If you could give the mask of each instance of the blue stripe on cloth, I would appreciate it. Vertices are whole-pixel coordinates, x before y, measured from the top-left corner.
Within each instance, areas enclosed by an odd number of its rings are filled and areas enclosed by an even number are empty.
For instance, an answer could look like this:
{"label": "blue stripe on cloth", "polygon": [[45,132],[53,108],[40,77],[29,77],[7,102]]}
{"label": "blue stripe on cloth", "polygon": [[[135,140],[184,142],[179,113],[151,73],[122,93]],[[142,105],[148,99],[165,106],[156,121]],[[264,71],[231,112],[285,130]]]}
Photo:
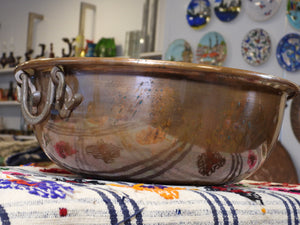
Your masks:
{"label": "blue stripe on cloth", "polygon": [[294,199],[294,200],[298,205],[300,208],[300,201],[294,197],[292,196],[288,196],[293,199]]}
{"label": "blue stripe on cloth", "polygon": [[3,225],[10,225],[9,217],[7,213],[2,205],[0,205],[0,217],[2,224]]}
{"label": "blue stripe on cloth", "polygon": [[[100,188],[101,189],[104,191],[108,192],[109,193],[116,199],[119,204],[120,207],[122,211],[123,217],[124,218],[123,221],[125,225],[131,225],[131,220],[130,222],[131,215],[130,217],[129,211],[125,203],[123,198],[122,198],[114,192],[110,191],[109,190]],[[119,223],[120,222],[116,223],[119,224]]]}
{"label": "blue stripe on cloth", "polygon": [[235,209],[233,205],[228,198],[222,195],[220,195],[225,201],[229,207],[232,214],[233,220],[233,225],[238,225],[239,223],[238,217]]}
{"label": "blue stripe on cloth", "polygon": [[[125,223],[123,224],[129,225],[131,224],[130,219],[134,217],[135,216],[137,225],[143,225],[143,220],[142,215],[143,207],[141,210],[138,206],[137,203],[126,194],[125,193],[121,193],[124,195],[122,198],[119,196],[114,192],[101,188],[103,191],[106,191],[113,195],[117,200],[122,210],[123,215],[124,219],[120,222],[118,222],[118,224]],[[126,200],[127,198],[131,204],[132,205],[134,210],[134,214],[132,215],[129,214],[129,211],[124,201],[125,200],[124,196],[126,196]]]}
{"label": "blue stripe on cloth", "polygon": [[226,210],[220,200],[217,196],[217,195],[207,192],[207,194],[208,194],[213,197],[213,198],[215,201],[220,207],[223,217],[223,219],[224,225],[229,225],[229,221],[228,214]]}
{"label": "blue stripe on cloth", "polygon": [[207,198],[203,193],[196,191],[192,191],[198,194],[206,200],[211,209],[214,221],[214,224],[217,225],[219,224],[218,215],[217,211],[214,205],[209,198]]}
{"label": "blue stripe on cloth", "polygon": [[289,196],[282,195],[282,194],[277,193],[275,194],[281,197],[286,199],[290,204],[293,210],[294,216],[295,224],[299,224],[299,219],[297,211],[296,206],[292,200],[290,199],[292,198],[297,201],[297,202],[299,206],[299,201],[293,197]]}
{"label": "blue stripe on cloth", "polygon": [[275,194],[269,193],[265,193],[281,200],[285,206],[287,212],[288,220],[288,225],[291,225],[292,224],[291,213],[290,209],[287,203],[284,199],[279,196]]}
{"label": "blue stripe on cloth", "polygon": [[[109,202],[112,206],[113,207],[113,204],[107,196],[103,193],[97,190],[99,190],[100,189],[104,191],[108,192],[114,196],[117,200],[119,204],[123,214],[124,220],[122,220],[122,223],[124,223],[127,225],[131,225],[130,219],[135,216],[137,225],[143,225],[143,223],[142,212],[144,208],[140,209],[137,204],[134,200],[128,197],[129,196],[123,193],[129,200],[134,210],[134,214],[132,215],[129,214],[129,211],[125,203],[124,204],[124,199],[118,196],[116,193],[103,188],[99,188],[95,189],[93,188],[89,188],[89,189],[97,192],[102,198],[105,203],[108,204],[108,203],[103,197],[106,197],[109,201]],[[118,224],[121,222],[117,222],[117,214],[115,209],[113,208],[113,211],[110,211],[110,206],[108,206],[109,212],[111,219],[111,224]],[[80,186],[84,186],[83,184],[79,183],[74,183],[74,185]],[[128,183],[122,182],[115,182],[124,184],[129,185]],[[112,214],[115,219],[112,222]],[[100,195],[100,193],[103,195],[103,196]]]}
{"label": "blue stripe on cloth", "polygon": [[118,223],[117,219],[117,215],[116,211],[112,202],[108,197],[108,196],[104,194],[104,193],[99,190],[91,188],[88,189],[95,191],[95,192],[102,198],[104,202],[107,206],[109,212],[111,224],[114,225]]}
{"label": "blue stripe on cloth", "polygon": [[129,196],[128,195],[124,193],[127,199],[129,199],[130,202],[134,209],[135,214],[136,218],[137,225],[143,225],[143,219],[141,211],[144,209],[140,209],[138,205],[133,199],[129,198]]}
{"label": "blue stripe on cloth", "polygon": [[[288,196],[293,199],[294,199],[294,200],[298,205],[300,209],[300,201],[294,197],[292,196]],[[299,218],[297,213],[297,223],[295,224],[300,224]],[[295,219],[295,221],[296,221],[296,220]]]}
{"label": "blue stripe on cloth", "polygon": [[128,220],[129,220],[135,216],[141,214],[141,212],[145,209],[143,208],[141,209],[133,214],[134,215],[130,215],[130,217],[126,218],[123,220],[117,223],[119,224],[116,225],[121,225],[122,224]]}

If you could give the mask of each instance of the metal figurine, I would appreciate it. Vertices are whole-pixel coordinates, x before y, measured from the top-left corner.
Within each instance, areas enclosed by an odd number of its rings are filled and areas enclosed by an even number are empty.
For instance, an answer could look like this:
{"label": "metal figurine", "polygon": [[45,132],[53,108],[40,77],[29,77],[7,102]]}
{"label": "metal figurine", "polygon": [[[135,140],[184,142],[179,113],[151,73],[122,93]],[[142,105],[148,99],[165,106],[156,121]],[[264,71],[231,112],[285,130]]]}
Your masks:
{"label": "metal figurine", "polygon": [[13,67],[16,65],[16,62],[13,52],[11,51],[7,59],[7,62],[8,66],[12,68]]}
{"label": "metal figurine", "polygon": [[36,58],[40,58],[45,56],[45,46],[46,48],[45,44],[39,44],[39,45],[41,48],[41,54],[36,56]]}
{"label": "metal figurine", "polygon": [[5,67],[7,63],[7,59],[5,51],[4,53],[3,51],[2,56],[0,59],[0,63],[2,66],[3,69]]}
{"label": "metal figurine", "polygon": [[49,58],[54,58],[55,56],[54,52],[53,51],[53,43],[50,43],[50,49]]}
{"label": "metal figurine", "polygon": [[29,50],[25,52],[25,61],[29,61],[31,58],[32,52],[33,54],[33,49],[29,49]]}
{"label": "metal figurine", "polygon": [[20,56],[16,56],[16,65],[20,64],[20,61],[22,57]]}
{"label": "metal figurine", "polygon": [[71,42],[70,39],[66,38],[61,39],[66,43],[67,43],[68,47],[68,52],[66,55],[65,50],[63,47],[62,52],[62,57],[70,57],[72,55],[73,47],[73,43],[75,42],[75,38],[71,39],[73,40]]}

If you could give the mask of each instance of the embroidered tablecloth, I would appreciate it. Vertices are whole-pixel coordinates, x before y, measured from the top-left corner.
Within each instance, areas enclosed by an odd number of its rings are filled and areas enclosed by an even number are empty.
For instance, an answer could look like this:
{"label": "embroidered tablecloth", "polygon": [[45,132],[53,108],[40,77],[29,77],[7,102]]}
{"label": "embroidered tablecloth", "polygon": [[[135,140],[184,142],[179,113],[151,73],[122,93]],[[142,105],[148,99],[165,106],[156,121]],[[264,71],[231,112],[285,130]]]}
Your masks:
{"label": "embroidered tablecloth", "polygon": [[85,179],[58,168],[47,168],[28,166],[18,167],[0,167],[0,220],[2,224],[61,224],[143,224],[299,224],[300,210],[300,185],[247,181],[243,181],[235,184],[218,186],[178,186],[120,182],[116,182],[92,179]]}

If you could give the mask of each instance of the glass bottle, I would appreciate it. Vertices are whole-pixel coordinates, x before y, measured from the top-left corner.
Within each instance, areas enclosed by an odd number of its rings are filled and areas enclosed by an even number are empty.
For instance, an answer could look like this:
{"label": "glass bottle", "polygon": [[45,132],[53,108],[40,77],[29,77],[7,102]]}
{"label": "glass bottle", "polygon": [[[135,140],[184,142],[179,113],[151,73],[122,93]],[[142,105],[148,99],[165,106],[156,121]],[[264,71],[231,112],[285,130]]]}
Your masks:
{"label": "glass bottle", "polygon": [[54,58],[55,56],[54,52],[53,51],[53,43],[50,43],[50,49],[49,58]]}
{"label": "glass bottle", "polygon": [[8,101],[12,101],[15,100],[14,90],[13,85],[13,81],[10,81],[9,86],[9,87],[7,95],[7,99]]}

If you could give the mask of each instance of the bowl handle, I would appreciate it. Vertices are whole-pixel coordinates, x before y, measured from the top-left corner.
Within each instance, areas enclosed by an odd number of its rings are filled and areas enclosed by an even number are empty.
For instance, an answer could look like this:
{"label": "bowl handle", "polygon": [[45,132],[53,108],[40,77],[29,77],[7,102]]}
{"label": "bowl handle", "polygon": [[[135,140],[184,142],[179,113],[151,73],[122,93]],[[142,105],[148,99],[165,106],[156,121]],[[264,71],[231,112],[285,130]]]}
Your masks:
{"label": "bowl handle", "polygon": [[[73,94],[71,88],[65,83],[64,74],[60,68],[55,66],[51,69],[48,85],[47,94],[44,107],[40,114],[36,115],[38,112],[38,106],[41,100],[41,92],[37,90],[35,86],[31,81],[28,74],[27,74],[22,70],[16,71],[15,78],[17,82],[18,96],[18,100],[20,101],[22,113],[27,123],[33,125],[40,123],[45,120],[48,116],[51,110],[52,103],[55,103],[55,109],[58,111],[61,118],[68,118],[73,110],[82,102],[82,95],[78,93]],[[30,94],[30,101],[27,100]]]}

